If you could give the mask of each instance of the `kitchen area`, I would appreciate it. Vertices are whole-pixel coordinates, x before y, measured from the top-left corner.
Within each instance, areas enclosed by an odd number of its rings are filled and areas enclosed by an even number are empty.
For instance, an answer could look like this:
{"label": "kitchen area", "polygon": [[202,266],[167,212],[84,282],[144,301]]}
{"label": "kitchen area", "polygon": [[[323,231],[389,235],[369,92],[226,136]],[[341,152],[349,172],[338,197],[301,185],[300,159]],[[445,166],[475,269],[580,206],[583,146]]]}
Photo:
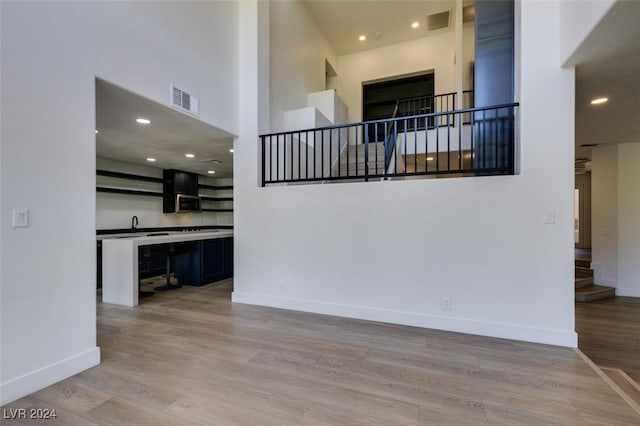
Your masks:
{"label": "kitchen area", "polygon": [[160,291],[176,290],[184,285],[199,286],[216,283],[233,276],[233,136],[197,119],[198,100],[173,86],[167,106],[151,101],[103,80],[96,79],[96,196],[97,288],[103,302],[135,307],[142,299]]}

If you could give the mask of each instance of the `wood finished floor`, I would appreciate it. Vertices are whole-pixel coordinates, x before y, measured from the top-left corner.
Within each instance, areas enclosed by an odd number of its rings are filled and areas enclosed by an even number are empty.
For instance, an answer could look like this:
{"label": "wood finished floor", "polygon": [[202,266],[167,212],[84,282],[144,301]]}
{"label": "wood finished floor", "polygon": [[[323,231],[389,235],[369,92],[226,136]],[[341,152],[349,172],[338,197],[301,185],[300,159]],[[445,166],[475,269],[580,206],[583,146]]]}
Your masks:
{"label": "wood finished floor", "polygon": [[599,366],[620,368],[638,383],[640,383],[640,298],[616,297],[585,303],[576,303],[576,328],[579,338],[579,348]]}
{"label": "wood finished floor", "polygon": [[[640,417],[571,349],[251,306],[230,303],[231,281],[217,286],[187,287],[151,297],[135,308],[98,304],[98,342],[102,352],[102,364],[13,403],[4,408],[57,408],[57,424],[100,425],[235,425],[520,425],[640,425]],[[25,424],[29,422],[4,420],[2,425]],[[34,419],[33,424],[47,423]]]}

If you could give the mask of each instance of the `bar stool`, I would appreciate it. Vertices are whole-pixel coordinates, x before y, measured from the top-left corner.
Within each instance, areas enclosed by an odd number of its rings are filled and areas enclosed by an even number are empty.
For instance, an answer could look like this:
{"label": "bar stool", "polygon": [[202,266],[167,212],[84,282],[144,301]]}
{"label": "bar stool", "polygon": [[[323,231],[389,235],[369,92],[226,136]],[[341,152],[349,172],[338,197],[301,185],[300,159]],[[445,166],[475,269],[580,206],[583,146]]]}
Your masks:
{"label": "bar stool", "polygon": [[[143,247],[140,251],[141,255],[139,259],[139,268],[143,261],[147,261],[151,260],[151,250],[147,247]],[[150,297],[156,293],[152,291],[142,291],[142,285],[143,283],[141,278],[139,277],[138,285],[139,289],[138,294],[139,298],[143,298]]]}
{"label": "bar stool", "polygon": [[172,285],[170,281],[171,273],[171,262],[176,252],[175,244],[171,243],[162,246],[164,254],[166,258],[166,280],[165,284],[159,287],[155,287],[155,290],[160,291],[174,290],[182,287],[181,284]]}

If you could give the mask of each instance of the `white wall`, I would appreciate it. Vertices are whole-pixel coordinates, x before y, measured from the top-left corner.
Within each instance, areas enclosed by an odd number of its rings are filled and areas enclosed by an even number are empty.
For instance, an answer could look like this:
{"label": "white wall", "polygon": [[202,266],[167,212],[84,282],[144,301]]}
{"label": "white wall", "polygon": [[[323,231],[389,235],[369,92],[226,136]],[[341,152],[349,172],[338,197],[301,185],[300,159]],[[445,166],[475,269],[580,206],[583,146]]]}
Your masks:
{"label": "white wall", "polygon": [[617,287],[618,281],[618,149],[616,145],[593,148],[592,153],[592,178],[591,182],[592,194],[592,265],[595,283],[602,285]]}
{"label": "white wall", "polygon": [[[338,92],[348,106],[350,122],[357,122],[362,120],[362,83],[415,73],[429,71],[435,71],[435,94],[441,94],[457,91],[455,69],[455,30],[420,39],[369,50],[347,55],[338,56],[338,75],[335,80]],[[468,71],[469,63],[473,57],[473,48],[465,42],[464,63],[465,76]],[[473,40],[473,27],[465,26],[463,34],[464,40]]]}
{"label": "white wall", "polygon": [[[163,214],[162,197],[152,197],[123,194],[96,192],[96,229],[122,229],[130,227],[132,216],[136,215],[139,220],[139,228],[146,228],[180,226],[199,226],[203,225],[232,224],[232,217],[230,213],[223,217],[224,213],[212,212],[169,214]],[[96,165],[98,169],[152,177],[162,178],[162,169],[117,161],[103,158],[96,158]],[[126,180],[103,176],[97,176],[96,186],[155,192],[162,192],[163,187],[162,183]],[[232,185],[232,178],[220,179],[198,176],[199,183],[214,186],[225,186]],[[200,189],[200,195],[220,197],[232,197],[233,190],[210,190]],[[219,202],[214,204],[204,201],[205,207],[232,208],[232,201]],[[217,222],[223,219],[222,223]]]}
{"label": "white wall", "polygon": [[270,43],[270,91],[271,131],[275,132],[284,130],[284,120],[283,115],[285,111],[300,108],[307,106],[307,93],[325,90],[325,60],[329,61],[335,68],[337,61],[336,56],[316,23],[310,16],[304,3],[299,0],[271,1],[269,14],[271,31],[267,39]]}
{"label": "white wall", "polygon": [[[96,364],[100,360],[96,343],[95,262],[96,197],[95,184],[95,80],[97,76],[160,103],[167,103],[170,81],[200,98],[201,119],[234,134],[237,128],[238,44],[238,5],[233,2],[1,2],[1,62],[2,152],[0,197],[2,209],[0,251],[1,320],[0,405]],[[30,226],[26,228],[11,228],[11,211],[15,208],[29,208]]]}
{"label": "white wall", "polygon": [[618,191],[619,195],[618,206],[619,242],[618,247],[619,261],[618,280],[618,295],[640,297],[640,143],[619,145],[619,156]]}
{"label": "white wall", "polygon": [[607,285],[617,287],[617,295],[622,296],[640,297],[640,222],[640,191],[637,186],[640,181],[640,143],[632,143],[593,148],[592,156],[592,259],[596,284]]}
{"label": "white wall", "polygon": [[[573,295],[573,126],[574,72],[558,68],[555,50],[559,36],[557,3],[523,2],[522,17],[519,100],[521,104],[520,136],[522,175],[515,176],[335,184],[260,188],[256,185],[257,143],[251,132],[257,128],[253,103],[242,110],[252,112],[253,120],[242,125],[234,159],[236,212],[235,219],[236,258],[233,300],[239,302],[317,312],[562,345],[575,346]],[[242,45],[243,57],[260,57],[259,52],[244,51],[259,46],[257,41]],[[452,310],[442,310],[443,297],[451,297]],[[555,214],[555,224],[543,224],[546,213]],[[246,91],[261,92],[259,87],[247,86]],[[254,68],[258,61],[247,59]]]}
{"label": "white wall", "polygon": [[618,0],[592,0],[588,1],[580,0],[560,0],[560,14],[559,63],[567,65],[576,65],[575,58],[572,57],[576,51],[595,27],[610,9]]}

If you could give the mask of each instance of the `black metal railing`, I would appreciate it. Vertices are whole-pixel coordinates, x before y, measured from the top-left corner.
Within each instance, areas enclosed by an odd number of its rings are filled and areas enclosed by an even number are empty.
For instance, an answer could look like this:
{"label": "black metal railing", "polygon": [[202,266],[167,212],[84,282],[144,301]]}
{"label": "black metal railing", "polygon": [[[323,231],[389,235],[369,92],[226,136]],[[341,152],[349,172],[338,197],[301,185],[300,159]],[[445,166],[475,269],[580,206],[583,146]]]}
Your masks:
{"label": "black metal railing", "polygon": [[[414,116],[442,112],[455,111],[457,103],[460,109],[469,109],[474,107],[474,103],[473,90],[467,90],[462,92],[462,102],[456,103],[456,92],[435,95],[398,99],[398,110],[397,117],[403,117]],[[426,124],[427,126],[434,127],[433,117],[431,121],[423,120],[417,120],[418,129],[424,128]],[[464,120],[463,116],[463,122],[469,124],[469,119]],[[449,121],[448,125],[455,125],[453,122]],[[441,127],[444,122],[438,123]]]}
{"label": "black metal railing", "polygon": [[[323,182],[354,180],[386,179],[395,177],[445,175],[475,176],[515,174],[515,132],[517,103],[493,106],[400,117],[388,119],[261,135],[262,185]],[[433,126],[419,127],[419,121],[432,122]]]}

